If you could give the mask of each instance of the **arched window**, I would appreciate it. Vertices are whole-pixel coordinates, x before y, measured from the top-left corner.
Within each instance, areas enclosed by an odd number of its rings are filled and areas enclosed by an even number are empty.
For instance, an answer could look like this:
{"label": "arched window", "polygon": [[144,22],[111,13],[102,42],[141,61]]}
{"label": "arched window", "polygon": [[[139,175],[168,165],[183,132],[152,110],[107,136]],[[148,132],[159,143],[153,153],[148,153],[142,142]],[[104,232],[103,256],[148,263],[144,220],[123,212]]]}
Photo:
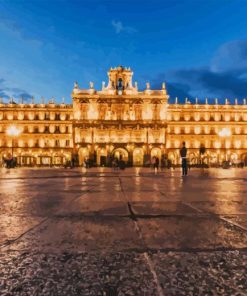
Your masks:
{"label": "arched window", "polygon": [[120,78],[118,79],[117,88],[119,90],[123,90],[123,83],[122,78]]}

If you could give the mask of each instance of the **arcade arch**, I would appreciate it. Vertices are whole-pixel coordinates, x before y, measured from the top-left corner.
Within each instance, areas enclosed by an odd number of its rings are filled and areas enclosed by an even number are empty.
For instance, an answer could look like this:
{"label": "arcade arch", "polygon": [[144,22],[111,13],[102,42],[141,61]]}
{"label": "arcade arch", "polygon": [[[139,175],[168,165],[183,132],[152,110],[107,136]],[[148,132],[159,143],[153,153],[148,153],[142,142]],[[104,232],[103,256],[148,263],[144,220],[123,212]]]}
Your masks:
{"label": "arcade arch", "polygon": [[133,152],[133,165],[136,166],[142,166],[143,164],[143,160],[144,156],[143,149],[141,148],[135,148]]}

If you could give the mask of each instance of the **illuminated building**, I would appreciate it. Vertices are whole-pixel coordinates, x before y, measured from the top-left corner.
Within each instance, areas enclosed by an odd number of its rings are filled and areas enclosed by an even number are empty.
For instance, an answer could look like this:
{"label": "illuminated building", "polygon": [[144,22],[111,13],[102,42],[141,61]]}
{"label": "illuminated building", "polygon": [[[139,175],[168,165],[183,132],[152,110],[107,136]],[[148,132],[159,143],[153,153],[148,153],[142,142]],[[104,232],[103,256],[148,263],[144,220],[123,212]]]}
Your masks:
{"label": "illuminated building", "polygon": [[[203,104],[196,102],[192,105],[188,100],[182,105],[176,100],[174,104],[169,104],[169,99],[164,82],[159,90],[152,90],[148,82],[144,91],[139,91],[137,83],[132,82],[133,73],[130,68],[119,67],[109,70],[107,86],[103,81],[101,90],[97,91],[91,81],[88,89],[81,89],[76,82],[72,94],[72,105],[51,103],[47,104],[15,104],[11,102],[7,104],[0,103],[0,136],[1,158],[9,153],[13,143],[14,153],[20,165],[60,165],[73,156],[82,165],[87,157],[96,165],[109,165],[114,157],[121,158],[130,165],[139,166],[147,164],[153,156],[169,158],[173,164],[180,163],[179,150],[184,140],[189,150],[188,157],[191,164],[197,164],[203,156],[204,163],[213,164],[219,163],[226,160],[247,162],[247,112],[246,99],[240,105],[236,99],[233,105],[226,100],[224,104],[219,104],[216,98],[214,104],[208,104],[207,98]],[[12,141],[6,132],[7,128],[13,124],[20,129],[21,134]],[[199,149],[203,145],[206,149],[205,154],[200,156]]]}

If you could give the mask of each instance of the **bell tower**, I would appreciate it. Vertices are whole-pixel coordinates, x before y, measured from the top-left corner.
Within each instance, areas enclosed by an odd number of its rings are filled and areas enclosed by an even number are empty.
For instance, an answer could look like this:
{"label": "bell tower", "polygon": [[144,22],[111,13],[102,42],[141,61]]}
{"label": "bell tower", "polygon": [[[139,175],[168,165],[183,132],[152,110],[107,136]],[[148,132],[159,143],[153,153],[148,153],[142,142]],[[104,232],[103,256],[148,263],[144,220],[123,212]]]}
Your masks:
{"label": "bell tower", "polygon": [[109,81],[108,82],[107,89],[117,90],[118,92],[122,92],[126,90],[131,89],[133,88],[132,83],[132,79],[133,73],[131,69],[129,68],[124,68],[123,66],[119,66],[115,68],[111,68],[108,72]]}

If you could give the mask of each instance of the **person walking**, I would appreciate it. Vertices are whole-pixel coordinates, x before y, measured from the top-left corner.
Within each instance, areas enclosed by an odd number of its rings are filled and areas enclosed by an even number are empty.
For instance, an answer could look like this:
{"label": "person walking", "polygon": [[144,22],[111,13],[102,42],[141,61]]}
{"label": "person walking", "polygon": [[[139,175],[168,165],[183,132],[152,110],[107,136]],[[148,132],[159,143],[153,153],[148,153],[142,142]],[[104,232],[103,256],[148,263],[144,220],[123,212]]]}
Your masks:
{"label": "person walking", "polygon": [[186,176],[187,174],[188,169],[187,168],[187,158],[186,160],[187,153],[187,149],[185,145],[185,142],[181,143],[183,144],[183,146],[180,150],[180,154],[182,161],[182,176]]}

